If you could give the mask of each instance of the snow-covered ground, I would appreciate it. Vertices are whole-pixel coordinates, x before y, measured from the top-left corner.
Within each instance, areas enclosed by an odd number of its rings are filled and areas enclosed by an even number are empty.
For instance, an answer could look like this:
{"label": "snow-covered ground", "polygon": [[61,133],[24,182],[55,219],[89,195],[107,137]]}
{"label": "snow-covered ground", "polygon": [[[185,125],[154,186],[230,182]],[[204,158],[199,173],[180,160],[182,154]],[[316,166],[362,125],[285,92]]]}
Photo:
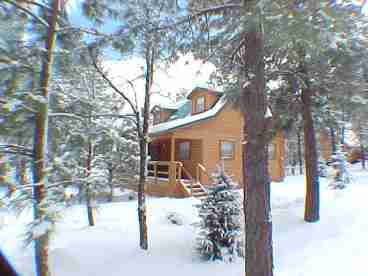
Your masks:
{"label": "snow-covered ground", "polygon": [[[146,253],[138,248],[138,230],[135,201],[105,204],[100,207],[96,227],[88,227],[84,206],[75,206],[66,210],[63,219],[57,226],[57,230],[51,244],[50,254],[54,275],[72,276],[76,275],[95,276],[148,275],[175,276],[217,275],[236,276],[244,275],[243,263],[242,259],[230,264],[216,262],[204,263],[198,260],[193,250],[197,230],[191,224],[197,220],[194,204],[199,202],[193,199],[148,198],[149,249]],[[354,183],[344,190],[330,190],[323,179],[321,185],[321,222],[311,224],[303,221],[304,197],[304,177],[288,177],[284,183],[272,183],[272,198],[274,233],[274,263],[276,276],[320,276],[324,275],[343,276],[349,275],[360,276],[368,276],[368,267],[364,265],[367,257],[368,239],[367,233],[368,225],[367,215],[368,209],[368,171],[364,172],[353,167]],[[20,218],[0,213],[0,225],[2,220],[5,225],[0,230],[0,245],[22,275],[33,275],[32,247],[24,248],[21,241],[25,223],[31,218],[30,213],[23,213]],[[183,225],[175,225],[168,222],[165,216],[172,212],[177,212],[182,216]]]}

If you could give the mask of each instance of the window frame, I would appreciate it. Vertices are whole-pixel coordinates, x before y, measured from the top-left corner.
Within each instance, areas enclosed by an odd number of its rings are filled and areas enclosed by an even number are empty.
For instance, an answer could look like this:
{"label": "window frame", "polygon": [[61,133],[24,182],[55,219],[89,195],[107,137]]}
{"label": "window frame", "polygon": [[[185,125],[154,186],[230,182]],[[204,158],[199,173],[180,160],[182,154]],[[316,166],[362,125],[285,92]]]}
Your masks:
{"label": "window frame", "polygon": [[[189,141],[180,141],[178,147],[178,156],[180,161],[184,161],[191,160],[191,142]],[[185,152],[185,158],[181,158],[183,157],[182,154],[182,150],[181,146],[185,144],[186,145],[188,145],[187,152]]]}
{"label": "window frame", "polygon": [[268,144],[268,159],[271,160],[275,160],[276,158],[276,149],[277,147],[275,143],[272,142]]}
{"label": "window frame", "polygon": [[[234,160],[235,158],[235,154],[236,148],[235,141],[231,140],[220,140],[219,145],[219,150],[220,160]],[[230,144],[232,149],[231,155],[229,155],[223,156],[222,146],[225,144]]]}
{"label": "window frame", "polygon": [[161,109],[156,107],[156,108],[153,109],[151,113],[152,115],[152,124],[155,125],[161,123]]}
{"label": "window frame", "polygon": [[[199,96],[195,98],[195,113],[201,113],[205,111],[206,107],[206,101],[205,97],[206,99],[205,95],[201,95],[203,96]],[[199,100],[200,100],[203,99],[203,106],[202,110],[199,110],[198,108],[198,104]]]}

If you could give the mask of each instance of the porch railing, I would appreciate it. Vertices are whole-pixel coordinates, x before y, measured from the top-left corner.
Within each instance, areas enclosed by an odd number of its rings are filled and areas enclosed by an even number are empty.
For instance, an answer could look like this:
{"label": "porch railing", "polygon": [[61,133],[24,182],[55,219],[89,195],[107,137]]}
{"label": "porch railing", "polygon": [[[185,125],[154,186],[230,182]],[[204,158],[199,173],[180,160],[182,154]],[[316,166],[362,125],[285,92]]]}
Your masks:
{"label": "porch railing", "polygon": [[206,169],[202,164],[198,163],[196,166],[196,174],[194,178],[191,173],[185,168],[182,162],[178,161],[149,161],[148,164],[148,176],[153,178],[154,183],[158,183],[159,180],[167,180],[171,184],[176,185],[177,181],[183,179],[183,174],[184,174],[189,185],[189,191],[191,195],[193,192],[193,184],[200,182],[203,174],[207,175],[209,178],[209,175]]}
{"label": "porch railing", "polygon": [[148,176],[154,178],[154,182],[157,183],[160,178],[162,178],[166,179],[171,183],[173,183],[182,178],[182,169],[184,168],[182,163],[177,161],[152,161],[148,162]]}

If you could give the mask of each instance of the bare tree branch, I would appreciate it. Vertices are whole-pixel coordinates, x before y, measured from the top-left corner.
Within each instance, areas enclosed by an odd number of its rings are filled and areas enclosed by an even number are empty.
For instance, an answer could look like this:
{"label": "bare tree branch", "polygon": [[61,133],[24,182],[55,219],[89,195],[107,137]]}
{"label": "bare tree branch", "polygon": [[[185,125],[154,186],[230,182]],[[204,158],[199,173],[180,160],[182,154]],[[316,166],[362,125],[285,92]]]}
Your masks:
{"label": "bare tree branch", "polygon": [[211,13],[220,12],[229,9],[238,9],[242,7],[242,5],[240,4],[225,4],[223,5],[213,6],[213,7],[197,10],[192,14],[185,16],[172,24],[167,25],[152,29],[151,31],[162,31],[168,29],[173,28],[179,25],[192,21],[197,18],[201,16],[206,15]]}
{"label": "bare tree branch", "polygon": [[48,28],[49,26],[49,25],[46,21],[29,10],[25,8],[21,5],[16,2],[18,1],[8,0],[2,0],[2,1],[14,6],[15,7],[20,10],[32,17],[44,26]]}
{"label": "bare tree branch", "polygon": [[40,7],[40,8],[45,9],[51,11],[52,11],[52,8],[44,4],[30,0],[20,0],[17,2],[22,2],[32,5]]}
{"label": "bare tree branch", "polygon": [[91,52],[90,54],[93,65],[102,78],[108,83],[110,87],[124,99],[129,105],[134,113],[138,113],[138,106],[135,106],[131,100],[126,96],[124,92],[123,92],[111,81],[97,64],[97,63],[92,54]]}
{"label": "bare tree branch", "polygon": [[87,118],[93,117],[95,118],[108,117],[117,118],[121,118],[130,119],[135,118],[135,115],[133,114],[105,114],[85,115],[69,113],[63,113],[59,112],[61,113],[49,113],[49,116],[52,117],[65,117],[73,119],[76,119],[81,121]]}

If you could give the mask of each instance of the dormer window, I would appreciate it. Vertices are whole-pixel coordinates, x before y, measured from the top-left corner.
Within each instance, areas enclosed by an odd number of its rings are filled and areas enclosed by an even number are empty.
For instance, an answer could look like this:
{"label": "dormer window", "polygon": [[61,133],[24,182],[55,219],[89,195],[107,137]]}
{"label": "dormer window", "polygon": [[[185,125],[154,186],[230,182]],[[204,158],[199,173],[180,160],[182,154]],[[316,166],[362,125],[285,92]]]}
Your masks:
{"label": "dormer window", "polygon": [[201,97],[197,97],[195,101],[195,111],[196,113],[200,113],[204,111],[205,109],[205,97],[203,96],[199,96]]}
{"label": "dormer window", "polygon": [[160,123],[160,112],[157,111],[153,113],[153,123],[154,125]]}

